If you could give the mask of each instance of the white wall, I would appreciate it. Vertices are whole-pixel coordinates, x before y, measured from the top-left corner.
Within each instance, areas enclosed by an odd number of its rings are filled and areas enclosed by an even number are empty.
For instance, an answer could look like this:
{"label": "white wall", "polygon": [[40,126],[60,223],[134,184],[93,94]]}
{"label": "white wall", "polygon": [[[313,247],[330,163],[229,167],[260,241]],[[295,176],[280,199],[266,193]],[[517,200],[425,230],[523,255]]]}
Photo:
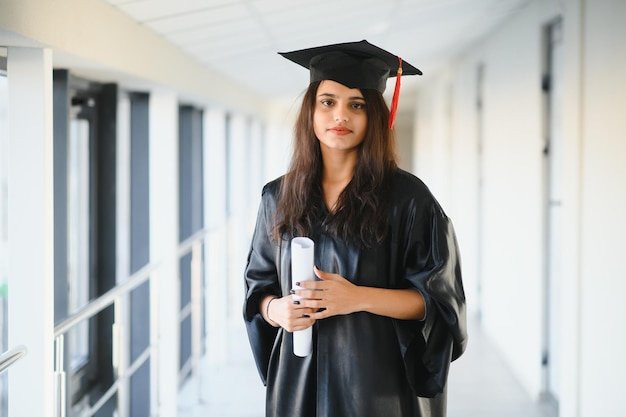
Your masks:
{"label": "white wall", "polygon": [[[541,13],[539,3],[529,6],[491,37],[449,68],[449,73],[443,73],[427,81],[418,103],[417,172],[431,187],[455,223],[461,248],[470,313],[477,311],[479,295],[484,328],[500,349],[522,383],[534,397],[541,391],[542,293],[542,212],[543,190],[540,76],[541,66],[539,49],[541,32],[538,17]],[[478,158],[476,94],[478,66],[484,64],[483,97],[483,143],[482,166],[483,173],[482,230],[478,226]],[[482,293],[478,293],[479,265]],[[482,253],[478,252],[478,239],[481,239]]]}
{"label": "white wall", "polygon": [[413,170],[413,137],[412,135],[415,121],[413,109],[407,109],[402,105],[405,103],[410,103],[415,98],[401,95],[399,107],[394,126],[397,147],[398,161],[399,168],[409,171],[409,172]]}
{"label": "white wall", "polygon": [[583,2],[582,22],[583,28],[582,48],[583,52],[581,91],[582,120],[580,120],[581,139],[580,230],[580,272],[581,280],[580,303],[580,410],[582,416],[603,415],[626,415],[626,406],[621,388],[626,371],[626,364],[621,358],[626,335],[623,323],[626,311],[623,295],[626,291],[624,272],[626,268],[626,220],[623,215],[626,211],[626,120],[624,106],[626,102],[626,53],[624,48],[618,47],[626,37],[626,2],[619,0],[597,0]]}
{"label": "white wall", "polygon": [[414,157],[416,172],[429,187],[441,204],[447,209],[451,204],[449,195],[450,187],[448,171],[450,166],[449,160],[450,154],[449,149],[451,135],[449,113],[449,83],[447,74],[443,73],[425,78],[421,83],[427,87],[420,91],[418,98],[416,118],[417,122],[416,135],[416,146],[414,146]]}
{"label": "white wall", "polygon": [[[418,95],[415,138],[417,174],[427,182],[455,223],[461,247],[470,313],[481,308],[483,328],[499,348],[512,370],[531,396],[538,399],[543,388],[541,360],[545,314],[542,306],[544,274],[544,186],[542,96],[542,29],[551,19],[562,15],[564,28],[563,127],[565,134],[563,176],[565,183],[563,203],[563,275],[560,282],[559,349],[560,373],[551,377],[561,380],[559,392],[553,393],[560,401],[560,416],[624,415],[626,411],[619,390],[626,367],[618,358],[626,337],[621,322],[626,313],[623,299],[626,283],[622,277],[626,265],[623,238],[626,233],[626,187],[622,186],[626,175],[626,119],[622,105],[626,100],[626,51],[615,46],[625,38],[626,3],[622,1],[533,1],[516,16],[437,75],[424,78]],[[484,116],[482,167],[484,178],[482,200],[478,202],[478,124],[476,107],[477,71],[484,64],[483,112]],[[481,205],[483,224],[477,222]],[[479,295],[477,288],[479,279],[483,289]]]}
{"label": "white wall", "polygon": [[521,381],[533,396],[537,396],[541,388],[542,271],[543,155],[543,140],[541,136],[540,43],[541,30],[536,17],[536,4],[512,21],[485,45],[478,59],[484,62],[484,111],[483,162],[484,187],[482,244],[484,249],[481,255],[482,275],[482,309],[485,328],[501,349]]}

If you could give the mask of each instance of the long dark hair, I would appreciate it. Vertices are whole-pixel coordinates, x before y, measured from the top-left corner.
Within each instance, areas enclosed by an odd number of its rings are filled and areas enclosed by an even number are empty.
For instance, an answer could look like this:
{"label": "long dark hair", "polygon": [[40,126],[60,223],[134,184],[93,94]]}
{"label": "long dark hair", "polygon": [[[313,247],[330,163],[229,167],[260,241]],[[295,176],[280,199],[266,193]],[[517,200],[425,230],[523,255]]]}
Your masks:
{"label": "long dark hair", "polygon": [[[389,110],[381,93],[375,90],[362,89],[361,92],[365,99],[368,123],[364,139],[358,149],[358,156],[353,178],[339,196],[334,212],[328,216],[324,223],[326,231],[345,240],[369,247],[384,240],[387,231],[386,199],[385,195],[391,175],[397,168],[394,132],[388,129]],[[301,109],[294,128],[294,148],[289,171],[282,180],[275,224],[275,238],[309,235],[324,209],[322,183],[322,159],[319,141],[315,135],[313,127],[313,118],[319,81],[310,84],[303,98]]]}

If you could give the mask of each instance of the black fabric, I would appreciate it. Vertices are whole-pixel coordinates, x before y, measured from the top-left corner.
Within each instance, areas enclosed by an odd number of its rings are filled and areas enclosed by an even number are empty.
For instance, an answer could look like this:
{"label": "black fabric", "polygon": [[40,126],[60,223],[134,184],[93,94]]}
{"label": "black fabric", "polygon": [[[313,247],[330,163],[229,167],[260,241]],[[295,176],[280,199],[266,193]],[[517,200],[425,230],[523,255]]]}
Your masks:
{"label": "black fabric", "polygon": [[389,237],[379,246],[369,249],[348,246],[340,240],[323,233],[320,226],[309,237],[315,241],[315,264],[322,270],[339,274],[357,285],[386,288],[414,288],[420,291],[426,303],[426,316],[424,320],[398,320],[363,312],[318,320],[314,326],[314,349],[312,355],[305,358],[296,357],[292,352],[292,334],[281,329],[276,329],[265,322],[259,311],[259,300],[267,294],[288,296],[291,285],[289,243],[272,239],[272,230],[280,179],[265,185],[245,274],[245,290],[244,317],[252,349],[262,381],[267,385],[267,416],[278,417],[408,417],[445,417],[445,388],[450,361],[462,355],[467,342],[464,294],[456,241],[452,224],[425,185],[411,174],[398,170],[393,179],[389,205]]}
{"label": "black fabric", "polygon": [[[310,70],[310,82],[325,80],[332,80],[340,83],[350,88],[372,89],[384,92],[388,78],[397,76],[400,61],[397,56],[363,40],[361,41],[327,45],[288,52],[278,53],[284,57]],[[422,75],[422,71],[402,60],[402,75]]]}

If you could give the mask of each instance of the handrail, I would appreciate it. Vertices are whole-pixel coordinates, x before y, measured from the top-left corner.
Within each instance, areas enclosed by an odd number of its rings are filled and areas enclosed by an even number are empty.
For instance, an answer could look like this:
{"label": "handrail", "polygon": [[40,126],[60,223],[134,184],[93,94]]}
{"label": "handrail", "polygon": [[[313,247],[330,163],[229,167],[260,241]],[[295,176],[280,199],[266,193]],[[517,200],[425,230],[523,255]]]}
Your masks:
{"label": "handrail", "polygon": [[[79,322],[89,318],[98,313],[113,303],[116,297],[133,289],[145,282],[149,277],[159,266],[153,263],[145,266],[135,273],[125,282],[113,288],[77,311],[55,326],[54,331],[54,337],[58,336],[66,332]],[[179,244],[178,249],[178,256],[180,257],[189,252],[192,248],[195,242],[203,238],[208,234],[208,230],[202,229],[189,237]]]}
{"label": "handrail", "polygon": [[179,258],[190,252],[196,242],[204,239],[208,235],[210,231],[207,229],[201,229],[190,236],[183,241],[179,243],[177,253]]}
{"label": "handrail", "polygon": [[143,267],[129,278],[127,281],[118,285],[89,303],[81,308],[75,313],[71,315],[54,327],[54,336],[56,337],[65,333],[78,323],[93,316],[103,310],[114,302],[115,298],[139,286],[149,279],[150,275],[158,268],[158,264],[152,263]]}
{"label": "handrail", "polygon": [[[95,316],[109,306],[114,305],[113,338],[112,342],[113,355],[112,360],[116,373],[115,380],[109,389],[87,409],[80,415],[92,417],[116,392],[120,416],[127,416],[128,380],[134,373],[148,358],[152,358],[150,365],[156,379],[150,383],[151,410],[158,410],[159,383],[158,378],[158,369],[154,368],[158,363],[160,334],[158,309],[159,297],[159,282],[158,273],[163,264],[159,261],[146,265],[127,279],[81,308],[54,326],[55,353],[56,416],[65,417],[67,413],[66,374],[64,360],[66,351],[64,346],[66,334],[76,325]],[[177,252],[178,260],[190,253],[192,298],[189,306],[192,323],[192,333],[191,372],[197,379],[199,398],[201,393],[202,383],[199,370],[202,353],[201,344],[203,320],[202,315],[202,258],[203,244],[210,231],[206,229],[202,229],[178,244]],[[128,314],[126,310],[127,294],[146,282],[150,282],[150,343],[144,353],[130,363],[129,358],[123,353],[125,348],[124,318]]]}
{"label": "handrail", "polygon": [[0,373],[4,372],[5,370],[27,353],[27,348],[23,345],[19,345],[14,348],[7,351],[0,355]]}

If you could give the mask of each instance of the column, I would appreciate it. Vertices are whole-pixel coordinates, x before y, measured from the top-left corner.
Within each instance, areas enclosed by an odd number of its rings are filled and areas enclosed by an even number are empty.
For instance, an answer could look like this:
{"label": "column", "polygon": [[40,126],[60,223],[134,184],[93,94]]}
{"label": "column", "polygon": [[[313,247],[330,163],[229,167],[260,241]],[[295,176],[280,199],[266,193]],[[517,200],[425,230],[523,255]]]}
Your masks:
{"label": "column", "polygon": [[8,237],[9,243],[9,347],[22,344],[28,348],[28,355],[12,366],[9,372],[9,415],[38,416],[45,417],[53,415],[54,409],[54,325],[53,216],[53,159],[52,52],[48,49],[8,47],[9,143]]}
{"label": "column", "polygon": [[167,91],[153,91],[150,95],[150,209],[150,262],[160,262],[158,277],[159,294],[158,311],[159,328],[158,377],[158,416],[177,416],[178,391],[179,349],[180,338],[179,305],[180,296],[178,259],[177,255],[178,239],[178,104],[176,94]]}

